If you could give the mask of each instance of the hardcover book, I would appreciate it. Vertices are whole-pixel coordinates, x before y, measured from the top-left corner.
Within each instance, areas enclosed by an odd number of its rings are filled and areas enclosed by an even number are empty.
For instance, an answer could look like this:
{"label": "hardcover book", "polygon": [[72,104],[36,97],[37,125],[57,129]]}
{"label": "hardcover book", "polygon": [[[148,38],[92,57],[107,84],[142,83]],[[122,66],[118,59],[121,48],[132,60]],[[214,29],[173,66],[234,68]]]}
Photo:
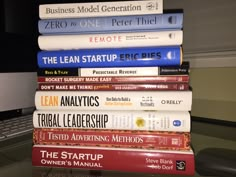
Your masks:
{"label": "hardcover book", "polygon": [[192,150],[187,151],[173,150],[152,150],[148,149],[126,148],[119,148],[97,147],[72,146],[34,145],[32,148],[32,165],[40,167],[48,167],[80,169],[97,170],[113,171],[142,173],[157,174],[193,175],[194,175],[195,171],[195,161],[194,154]]}
{"label": "hardcover book", "polygon": [[107,48],[117,48],[134,47],[161,46],[182,45],[183,39],[183,31],[179,29],[175,30],[173,30],[153,31],[133,32],[135,31],[113,33],[108,33],[86,34],[75,34],[41,35],[38,36],[38,45],[41,50],[46,50],[50,51],[55,50],[65,50],[84,49]]}
{"label": "hardcover book", "polygon": [[192,90],[184,91],[98,91],[48,91],[37,90],[35,96],[35,103],[36,109],[41,110],[57,110],[61,109],[66,110],[156,110],[189,111],[191,110],[192,102]]}
{"label": "hardcover book", "polygon": [[33,133],[33,144],[50,145],[56,145],[60,146],[63,145],[80,146],[105,147],[128,148],[155,149],[174,150],[190,150],[190,132],[181,132],[147,131],[125,130],[106,130],[84,129],[76,129],[50,128],[34,128]]}
{"label": "hardcover book", "polygon": [[39,51],[37,55],[37,59],[39,68],[74,68],[85,68],[92,67],[90,68],[117,67],[143,67],[172,66],[180,66],[182,63],[182,46],[154,46],[152,47],[141,47],[119,48],[103,48],[95,49],[87,48],[89,49],[71,50],[44,51]]}
{"label": "hardcover book", "polygon": [[33,128],[64,128],[83,129],[99,129],[106,130],[110,129],[117,130],[133,130],[156,131],[165,131],[186,132],[190,132],[191,124],[191,120],[189,111],[154,111],[132,110],[113,111],[111,110],[102,110],[98,111],[94,110],[81,110],[77,111],[69,110],[35,110],[33,114]]}
{"label": "hardcover book", "polygon": [[183,13],[165,13],[163,14],[154,14],[140,15],[118,16],[110,16],[83,18],[68,18],[46,19],[38,21],[38,29],[39,33],[44,34],[64,34],[69,33],[67,34],[76,33],[107,33],[121,31],[133,31],[152,30],[156,30],[179,29],[183,29]]}
{"label": "hardcover book", "polygon": [[189,75],[190,69],[189,62],[183,61],[181,65],[177,66],[157,66],[141,67],[143,66],[137,67],[121,67],[91,68],[42,68],[38,68],[37,72],[37,76],[73,76],[88,77],[92,77],[97,76],[95,77],[114,76],[149,76],[170,75]]}
{"label": "hardcover book", "polygon": [[122,16],[126,15],[155,14],[162,14],[163,12],[163,0],[147,0],[145,1],[114,1],[111,3],[110,1],[106,2],[99,2],[73,3],[43,4],[39,5],[39,18],[42,19],[66,18],[74,18],[87,17],[110,16]]}

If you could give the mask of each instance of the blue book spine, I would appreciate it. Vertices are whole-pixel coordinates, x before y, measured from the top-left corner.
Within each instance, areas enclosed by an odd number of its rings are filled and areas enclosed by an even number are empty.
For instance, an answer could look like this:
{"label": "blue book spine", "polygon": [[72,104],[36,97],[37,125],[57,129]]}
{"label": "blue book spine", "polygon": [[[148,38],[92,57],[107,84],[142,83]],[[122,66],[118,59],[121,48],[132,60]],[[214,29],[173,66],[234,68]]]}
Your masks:
{"label": "blue book spine", "polygon": [[152,30],[175,29],[181,29],[183,26],[183,13],[164,13],[166,14],[143,15],[120,16],[104,17],[100,17],[78,18],[56,19],[46,19],[38,21],[38,29],[40,34],[60,33],[100,33],[116,31],[127,31],[134,30],[138,31],[143,30]]}
{"label": "blue book spine", "polygon": [[121,48],[114,48],[92,49],[70,50],[44,51],[39,51],[37,57],[38,66],[41,68],[75,68],[73,67],[82,68],[110,67],[128,67],[151,66],[178,66],[182,64],[182,46],[164,46],[162,47],[143,47]]}

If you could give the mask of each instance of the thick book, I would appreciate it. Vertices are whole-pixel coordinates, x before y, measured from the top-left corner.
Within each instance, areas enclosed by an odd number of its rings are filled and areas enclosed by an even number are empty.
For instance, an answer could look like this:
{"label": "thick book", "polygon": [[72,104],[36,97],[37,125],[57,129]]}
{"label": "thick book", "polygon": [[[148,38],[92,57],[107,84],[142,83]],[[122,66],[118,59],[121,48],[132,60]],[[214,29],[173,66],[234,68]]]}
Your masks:
{"label": "thick book", "polygon": [[87,169],[92,170],[118,171],[123,172],[147,173],[152,174],[167,174],[184,175],[188,175],[193,176],[195,173],[195,163],[194,152],[191,150],[187,151],[173,150],[156,150],[131,148],[119,148],[97,147],[73,146],[39,145],[33,145],[32,150],[32,165],[35,167],[47,167]]}
{"label": "thick book", "polygon": [[118,16],[103,17],[77,18],[70,18],[48,19],[38,20],[38,29],[39,33],[44,34],[55,34],[78,33],[107,33],[119,31],[132,31],[151,30],[155,30],[178,29],[183,29],[183,13],[165,13],[161,14],[156,14],[140,15]]}
{"label": "thick book", "polygon": [[154,83],[152,84],[161,83],[189,83],[190,79],[189,75],[163,75],[161,76],[129,76],[125,77],[121,76],[113,77],[114,76],[108,77],[90,77],[70,76],[38,76],[37,79],[38,83],[75,83],[79,84],[86,83],[120,83],[118,84],[125,83],[129,83],[129,84],[133,83],[138,84],[138,83],[149,84]]}
{"label": "thick book", "polygon": [[68,18],[94,17],[105,16],[120,16],[129,15],[152,14],[162,14],[163,12],[163,0],[151,0],[141,1],[135,0],[137,1],[126,1],[100,2],[72,3],[64,3],[44,4],[40,4],[39,7],[39,18],[42,19]]}
{"label": "thick book", "polygon": [[91,49],[69,50],[45,51],[39,51],[37,55],[37,61],[39,68],[47,68],[45,69],[54,68],[88,68],[119,67],[142,67],[175,66],[179,66],[183,63],[182,46],[155,46],[153,47],[141,47],[119,48],[107,48]]}
{"label": "thick book", "polygon": [[68,91],[49,91],[37,90],[35,94],[35,103],[36,109],[41,110],[57,110],[61,109],[66,110],[154,110],[185,111],[190,111],[192,104],[192,90],[184,91]]}
{"label": "thick book", "polygon": [[34,128],[33,133],[33,144],[50,145],[55,145],[62,146],[60,145],[83,146],[103,147],[126,148],[152,149],[173,150],[190,150],[190,144],[191,140],[190,136],[190,132],[181,132],[147,131],[125,130],[106,130],[84,129],[74,129],[44,128]]}
{"label": "thick book", "polygon": [[92,110],[83,110],[75,111],[69,110],[35,110],[33,114],[33,128],[64,128],[83,129],[98,129],[105,130],[109,129],[118,130],[133,130],[156,131],[165,131],[186,132],[190,132],[191,126],[191,119],[189,111],[154,111],[132,110],[113,111],[111,110],[98,110],[100,111]]}
{"label": "thick book", "polygon": [[[67,50],[84,49],[107,48],[121,48],[136,47],[165,46],[178,45],[182,45],[183,41],[183,30],[180,29],[174,30],[167,29],[169,30],[157,31],[130,32],[108,33],[86,34],[68,34],[46,35],[38,35],[38,45],[41,50],[46,50],[50,51],[55,50]],[[66,61],[72,60],[68,57]]]}
{"label": "thick book", "polygon": [[170,75],[189,75],[190,71],[190,67],[189,62],[185,61],[183,61],[181,65],[177,66],[157,66],[141,67],[143,66],[137,67],[122,67],[92,68],[42,68],[38,68],[37,72],[37,76],[71,76],[90,77],[119,76],[149,76]]}
{"label": "thick book", "polygon": [[38,90],[42,90],[49,91],[49,90],[54,91],[67,91],[65,90],[72,91],[90,91],[88,90],[95,91],[126,91],[124,90],[131,91],[148,91],[153,90],[157,91],[164,90],[189,90],[189,84],[187,83],[167,83],[147,84],[116,84],[111,83],[109,84],[100,83],[94,84],[84,84],[66,83],[38,83]]}

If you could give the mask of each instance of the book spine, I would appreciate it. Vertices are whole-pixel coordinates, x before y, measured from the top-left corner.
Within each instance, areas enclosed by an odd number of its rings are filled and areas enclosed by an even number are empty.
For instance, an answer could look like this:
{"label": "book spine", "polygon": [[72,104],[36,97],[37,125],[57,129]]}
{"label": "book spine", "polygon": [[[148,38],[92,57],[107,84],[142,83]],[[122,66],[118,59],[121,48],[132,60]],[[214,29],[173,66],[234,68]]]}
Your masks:
{"label": "book spine", "polygon": [[[120,48],[137,47],[160,46],[182,45],[183,39],[183,30],[165,30],[161,31],[153,31],[133,32],[111,33],[84,34],[78,34],[44,35],[38,35],[38,45],[41,50],[46,50],[50,51],[55,50],[67,50],[84,49],[107,48]],[[70,57],[66,59],[70,62]]]}
{"label": "book spine", "polygon": [[98,91],[84,91],[80,92],[76,91],[43,91],[37,90],[35,96],[35,103],[36,109],[43,110],[50,110],[48,109],[56,110],[60,109],[67,110],[105,110],[103,109],[110,110],[156,110],[189,111],[191,110],[192,102],[192,91],[188,90],[189,91]]}
{"label": "book spine", "polygon": [[112,148],[86,147],[59,146],[39,145],[34,145],[32,148],[32,165],[34,166],[66,168],[76,168],[94,170],[106,170],[126,172],[146,173],[155,174],[169,174],[190,175],[194,176],[195,170],[195,164],[194,155],[191,151],[189,152],[172,151],[150,150],[143,150],[131,149],[131,150],[122,148],[116,149]]}
{"label": "book spine", "polygon": [[37,76],[72,76],[89,77],[93,77],[120,76],[149,76],[170,75],[189,75],[189,67],[185,65],[181,64],[180,66],[174,66],[170,67],[166,66],[154,67],[117,67],[97,68],[38,68],[37,72]]}
{"label": "book spine", "polygon": [[57,76],[53,76],[49,77],[45,76],[38,76],[37,79],[38,83],[76,83],[80,84],[85,83],[126,83],[132,84],[130,83],[137,83],[135,84],[141,83],[145,84],[147,83],[151,84],[164,83],[189,83],[189,75],[180,75],[166,76],[162,75],[164,76],[134,76],[122,77],[124,76],[116,77],[89,77],[69,76],[61,76],[63,77]]}
{"label": "book spine", "polygon": [[113,91],[118,90],[123,91],[121,90],[134,91],[142,91],[147,90],[145,91],[154,90],[158,91],[161,90],[189,90],[189,84],[187,83],[169,83],[149,84],[82,84],[62,83],[38,83],[38,90],[42,90],[49,91],[49,90],[56,91],[54,90],[64,91],[68,90],[86,91],[90,90],[93,91]]}
{"label": "book spine", "polygon": [[134,31],[149,30],[182,29],[183,27],[183,13],[167,13],[165,14],[159,14],[141,15],[119,16],[96,17],[86,18],[76,18],[46,19],[38,21],[38,29],[39,33],[44,34],[51,34],[82,33],[102,33],[106,32],[107,33],[117,31]]}
{"label": "book spine", "polygon": [[109,129],[118,130],[134,130],[157,131],[165,131],[186,132],[190,132],[191,123],[190,114],[188,111],[151,111],[129,110],[116,111],[106,110],[97,111],[87,110],[74,111],[46,110],[35,110],[33,114],[33,128],[64,128],[83,129],[98,129],[105,130]]}
{"label": "book spine", "polygon": [[190,132],[163,132],[151,131],[153,132],[145,131],[118,130],[107,130],[73,129],[34,128],[33,133],[33,144],[50,145],[60,145],[82,146],[105,147],[129,148],[152,149],[175,150],[190,150]]}
{"label": "book spine", "polygon": [[157,14],[162,14],[163,12],[163,0],[149,0],[145,1],[118,1],[110,3],[111,2],[104,2],[82,3],[75,3],[47,4],[43,4],[39,5],[39,18],[42,19],[66,18],[77,18],[88,17],[111,16],[122,16],[126,15]]}
{"label": "book spine", "polygon": [[91,49],[71,50],[49,51],[39,51],[37,55],[37,60],[39,68],[47,68],[45,69],[54,68],[87,68],[110,67],[139,67],[176,66],[180,66],[182,63],[182,46],[168,46],[158,47],[142,47],[120,48],[98,49]]}

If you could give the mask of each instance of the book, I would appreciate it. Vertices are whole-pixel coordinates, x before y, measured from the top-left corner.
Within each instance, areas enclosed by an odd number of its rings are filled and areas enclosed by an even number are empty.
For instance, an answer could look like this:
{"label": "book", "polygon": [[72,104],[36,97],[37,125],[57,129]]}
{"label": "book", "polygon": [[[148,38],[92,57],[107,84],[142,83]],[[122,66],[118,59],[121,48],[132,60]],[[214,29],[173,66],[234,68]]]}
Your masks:
{"label": "book", "polygon": [[86,83],[130,83],[128,84],[134,83],[136,84],[141,83],[145,84],[158,83],[189,83],[190,77],[189,75],[163,75],[161,76],[129,76],[125,77],[121,76],[113,77],[89,77],[69,76],[38,76],[37,79],[38,83],[77,83],[79,84]]}
{"label": "book", "polygon": [[45,51],[39,51],[37,54],[37,61],[39,68],[85,68],[90,68],[117,67],[140,67],[175,66],[180,66],[182,63],[182,46],[155,46],[153,47],[141,47],[119,48],[107,48],[91,49],[69,50]]}
{"label": "book", "polygon": [[39,7],[39,18],[42,19],[69,18],[93,17],[106,16],[118,16],[142,14],[162,14],[163,12],[163,0],[153,0],[139,1],[135,0],[137,1],[122,1],[104,2],[100,2],[72,3],[68,3],[40,4]]}
{"label": "book", "polygon": [[189,111],[155,111],[133,110],[121,110],[123,111],[101,110],[98,111],[94,110],[78,110],[80,111],[72,110],[35,110],[33,114],[33,128],[58,128],[89,129],[100,129],[107,130],[105,129],[122,130],[133,130],[156,131],[165,131],[186,132],[190,132],[191,124],[191,120]]}
{"label": "book", "polygon": [[170,75],[189,75],[190,71],[190,67],[189,62],[183,61],[181,65],[179,66],[153,66],[145,67],[139,66],[141,67],[117,67],[97,68],[38,68],[37,72],[37,76],[71,76],[90,77],[94,77],[115,76],[149,76]]}
{"label": "book", "polygon": [[142,173],[157,174],[194,175],[195,171],[195,161],[194,154],[192,150],[187,151],[173,150],[156,150],[144,149],[116,148],[96,147],[74,146],[33,145],[32,150],[32,166],[36,167],[48,167],[63,168],[82,169],[97,170],[110,171],[131,172]]}
{"label": "book", "polygon": [[109,33],[87,34],[69,34],[47,35],[38,35],[38,45],[41,50],[46,50],[50,51],[55,50],[67,50],[84,49],[107,48],[119,48],[138,47],[159,46],[182,45],[183,39],[183,32],[180,28],[176,30],[150,31],[136,32],[129,32]]}
{"label": "book", "polygon": [[176,150],[190,150],[190,132],[180,132],[148,131],[126,130],[106,130],[84,129],[79,129],[47,128],[33,128],[33,144],[50,145],[55,145],[62,146],[60,145],[73,146],[82,146],[105,147],[128,148],[151,149]]}
{"label": "book", "polygon": [[132,91],[147,91],[154,90],[158,91],[163,90],[189,90],[189,84],[187,83],[167,83],[147,84],[116,84],[111,83],[107,84],[102,83],[94,84],[84,84],[66,83],[38,83],[38,90],[42,90],[49,91],[49,90],[54,91],[67,91],[65,90],[72,91],[70,90],[77,91],[89,91],[87,90],[96,91],[113,91],[118,90],[125,91],[123,90]]}
{"label": "book", "polygon": [[39,33],[44,34],[55,34],[78,33],[106,33],[118,31],[132,31],[151,30],[155,30],[178,29],[183,29],[183,13],[164,13],[162,14],[152,14],[140,15],[118,16],[106,16],[100,17],[70,18],[44,19],[38,21],[38,29]]}
{"label": "book", "polygon": [[61,109],[66,110],[156,110],[187,111],[191,111],[192,101],[192,90],[184,91],[98,91],[48,91],[37,90],[35,96],[35,103],[36,109],[41,110],[57,110]]}

